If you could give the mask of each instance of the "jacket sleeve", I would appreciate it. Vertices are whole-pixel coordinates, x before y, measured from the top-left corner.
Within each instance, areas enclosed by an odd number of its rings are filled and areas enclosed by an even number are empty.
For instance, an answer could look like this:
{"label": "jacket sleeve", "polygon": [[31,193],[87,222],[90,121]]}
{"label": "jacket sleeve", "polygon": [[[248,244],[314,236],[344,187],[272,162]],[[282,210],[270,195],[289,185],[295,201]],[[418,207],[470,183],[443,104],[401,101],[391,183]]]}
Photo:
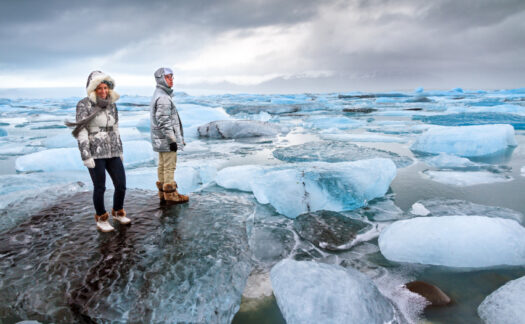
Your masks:
{"label": "jacket sleeve", "polygon": [[[89,138],[88,137],[88,130],[84,127],[79,133],[77,137],[78,145],[81,155],[82,160],[85,161],[91,158]],[[77,122],[86,118],[89,114],[89,108],[85,102],[81,101],[77,104],[76,113],[76,120]]]}
{"label": "jacket sleeve", "polygon": [[155,116],[157,123],[158,127],[161,132],[165,137],[167,139],[168,143],[177,142],[176,137],[174,132],[172,119],[173,117],[171,113],[171,105],[172,103],[170,99],[166,97],[160,97],[156,103],[156,107]]}
{"label": "jacket sleeve", "polygon": [[177,145],[182,151],[184,147],[184,141],[182,127],[181,121],[177,111],[176,107],[174,107],[173,122],[173,128],[175,133]]}

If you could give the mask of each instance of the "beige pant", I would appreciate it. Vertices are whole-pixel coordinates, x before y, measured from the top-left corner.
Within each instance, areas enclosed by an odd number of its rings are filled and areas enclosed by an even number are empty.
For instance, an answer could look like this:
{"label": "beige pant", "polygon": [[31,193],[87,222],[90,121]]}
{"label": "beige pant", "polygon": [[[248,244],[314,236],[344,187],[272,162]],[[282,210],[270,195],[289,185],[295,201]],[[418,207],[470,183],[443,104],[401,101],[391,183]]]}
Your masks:
{"label": "beige pant", "polygon": [[174,173],[176,168],[177,156],[177,152],[159,152],[158,171],[158,176],[159,182],[164,183],[162,184],[169,183],[174,183]]}

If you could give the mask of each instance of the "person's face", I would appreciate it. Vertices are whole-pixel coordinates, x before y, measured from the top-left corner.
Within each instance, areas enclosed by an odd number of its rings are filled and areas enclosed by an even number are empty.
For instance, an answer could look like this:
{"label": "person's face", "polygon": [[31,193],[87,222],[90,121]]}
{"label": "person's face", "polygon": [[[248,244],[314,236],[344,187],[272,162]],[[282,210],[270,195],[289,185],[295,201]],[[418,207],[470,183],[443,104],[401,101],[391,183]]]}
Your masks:
{"label": "person's face", "polygon": [[104,83],[100,83],[95,90],[96,96],[102,99],[107,99],[107,98],[109,91],[109,87]]}
{"label": "person's face", "polygon": [[167,85],[171,88],[173,87],[173,75],[171,74],[167,74],[169,75],[165,75],[164,77]]}

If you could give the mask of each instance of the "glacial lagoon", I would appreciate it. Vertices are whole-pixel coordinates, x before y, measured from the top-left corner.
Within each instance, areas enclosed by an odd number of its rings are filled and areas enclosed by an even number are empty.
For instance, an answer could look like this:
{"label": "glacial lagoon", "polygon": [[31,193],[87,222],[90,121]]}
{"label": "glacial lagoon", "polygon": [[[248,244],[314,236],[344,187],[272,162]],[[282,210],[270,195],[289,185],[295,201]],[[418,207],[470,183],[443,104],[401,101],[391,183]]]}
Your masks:
{"label": "glacial lagoon", "polygon": [[[128,187],[125,205],[133,225],[117,227],[116,233],[98,233],[95,228],[91,200],[92,185],[73,138],[63,122],[74,118],[77,98],[0,99],[0,323],[34,320],[42,323],[99,322],[274,323],[335,323],[339,322],[408,323],[517,323],[524,318],[525,239],[523,190],[525,186],[525,89],[484,91],[457,89],[442,91],[419,89],[407,92],[270,95],[245,94],[195,95],[179,92],[174,97],[184,128],[187,146],[179,155],[175,179],[181,192],[191,196],[187,206],[160,206],[155,190],[156,158],[149,141],[149,97],[125,95],[117,102]],[[424,298],[405,289],[404,284],[417,280],[437,286],[453,301],[447,306],[428,306]],[[107,180],[106,205],[111,206],[112,184]]]}

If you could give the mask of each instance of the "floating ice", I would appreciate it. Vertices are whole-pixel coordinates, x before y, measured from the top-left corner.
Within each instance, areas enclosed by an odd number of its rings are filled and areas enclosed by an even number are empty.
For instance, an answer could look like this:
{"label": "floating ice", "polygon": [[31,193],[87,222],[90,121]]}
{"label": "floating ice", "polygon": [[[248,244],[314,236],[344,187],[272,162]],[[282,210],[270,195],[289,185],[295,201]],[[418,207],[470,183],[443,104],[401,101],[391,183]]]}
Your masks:
{"label": "floating ice", "polygon": [[252,191],[259,202],[263,204],[270,203],[279,212],[291,218],[306,212],[321,210],[327,210],[338,211],[355,209],[365,205],[369,200],[384,196],[396,174],[396,167],[390,159],[377,158],[350,162],[329,163],[319,162],[268,167],[248,165],[225,168],[218,172],[216,179],[217,184],[226,188],[248,191]]}
{"label": "floating ice", "polygon": [[515,220],[522,224],[523,224],[525,219],[523,214],[508,208],[478,204],[467,201],[455,199],[443,199],[438,198],[432,199],[421,200],[415,203],[413,207],[416,205],[420,206],[410,211],[413,215],[421,216],[423,213],[417,211],[426,210],[426,215],[435,216],[471,215],[482,215],[488,217],[506,218]]}
{"label": "floating ice", "polygon": [[509,146],[516,146],[517,143],[514,137],[514,129],[509,125],[482,125],[478,126],[442,127],[430,128],[428,131],[421,135],[411,147],[412,150],[432,154],[446,153],[469,157],[483,156],[505,150]]}
{"label": "floating ice", "polygon": [[437,171],[427,170],[422,172],[432,180],[443,184],[452,185],[460,187],[464,187],[476,185],[503,182],[508,182],[514,179],[509,175],[504,174],[500,173],[494,173],[487,171]]}
{"label": "floating ice", "polygon": [[[77,148],[56,148],[25,155],[16,159],[16,170],[21,172],[36,171],[44,171],[46,172],[68,170],[80,170],[85,168],[80,157],[80,154]],[[153,151],[149,142],[145,141],[132,141],[128,142],[123,142],[124,158],[124,162],[125,166],[133,166],[148,162],[153,161],[154,157]]]}
{"label": "floating ice", "polygon": [[53,322],[98,322],[103,321],[145,323],[230,323],[239,307],[244,286],[252,269],[245,222],[255,209],[252,202],[232,194],[210,193],[198,195],[182,208],[159,209],[156,192],[131,190],[127,194],[125,206],[132,221],[130,226],[116,226],[116,232],[102,235],[95,229],[92,208],[86,208],[86,203],[91,201],[91,192],[84,192],[62,199],[59,203],[32,215],[30,220],[1,235],[0,242],[2,261],[0,265],[0,284],[3,292],[0,296],[0,313],[9,318],[33,318]]}
{"label": "floating ice", "polygon": [[351,143],[339,141],[319,141],[315,142],[309,142],[302,144],[275,149],[273,152],[274,157],[282,161],[293,162],[319,161],[334,162],[353,161],[374,158],[388,158],[393,160],[397,167],[405,167],[412,164],[413,160],[409,157],[401,156],[395,153],[356,145]]}
{"label": "floating ice", "polygon": [[321,138],[332,141],[336,141],[359,142],[380,142],[393,143],[391,142],[403,143],[408,142],[406,138],[397,137],[393,136],[387,136],[367,133],[363,134],[353,134],[347,133],[339,134],[321,134]]}
{"label": "floating ice", "polygon": [[474,268],[504,265],[525,265],[525,228],[514,220],[479,216],[449,216],[445,217],[421,217],[398,221],[389,226],[379,236],[379,246],[382,254],[388,259],[393,261],[440,265],[455,267],[470,267]]}
{"label": "floating ice", "polygon": [[[525,129],[525,116],[517,115],[509,113],[495,112],[464,112],[466,113],[450,114],[444,115],[422,116],[421,115],[412,117],[415,120],[421,120],[422,122],[439,125],[448,126],[464,126],[475,125],[498,124],[510,124],[516,129]],[[521,106],[521,110],[525,110],[525,108]]]}
{"label": "floating ice", "polygon": [[457,156],[444,153],[440,153],[439,155],[426,159],[425,161],[428,165],[439,168],[460,168],[473,167],[479,165],[466,158],[459,157]]}
{"label": "floating ice", "polygon": [[4,137],[8,135],[8,133],[5,129],[1,128],[0,129],[0,137]]}
{"label": "floating ice", "polygon": [[352,247],[352,243],[358,234],[370,228],[371,225],[359,220],[346,217],[336,212],[326,211],[318,211],[299,215],[294,221],[294,228],[300,237],[308,241],[321,248],[335,251],[348,249]]}
{"label": "floating ice", "polygon": [[333,129],[331,128],[340,129],[352,129],[360,127],[366,124],[366,122],[361,120],[352,119],[345,117],[336,117],[316,116],[312,116],[305,121],[305,125],[312,128],[323,129]]}
{"label": "floating ice", "polygon": [[392,305],[378,290],[370,279],[358,271],[352,268],[346,269],[336,265],[323,264],[310,261],[295,261],[286,259],[274,266],[270,272],[271,282],[278,305],[287,323],[291,324],[300,323],[382,323],[393,322],[395,316]]}
{"label": "floating ice", "polygon": [[238,104],[230,106],[226,106],[225,109],[228,114],[248,113],[253,114],[258,114],[261,112],[266,112],[273,115],[278,114],[282,114],[298,112],[300,110],[299,105],[279,105],[265,104],[261,103],[260,105]]}
{"label": "floating ice", "polygon": [[478,308],[478,314],[485,324],[510,324],[525,323],[525,277],[522,277],[508,282],[485,298]]}
{"label": "floating ice", "polygon": [[214,121],[198,127],[198,132],[200,136],[205,137],[226,139],[251,137],[266,136],[274,136],[281,132],[282,128],[278,125],[272,124],[267,122],[263,122],[252,120],[221,120],[219,121]]}
{"label": "floating ice", "polygon": [[426,209],[424,205],[420,203],[417,202],[412,205],[410,212],[411,213],[415,215],[422,216],[426,216],[431,212],[427,209]]}

